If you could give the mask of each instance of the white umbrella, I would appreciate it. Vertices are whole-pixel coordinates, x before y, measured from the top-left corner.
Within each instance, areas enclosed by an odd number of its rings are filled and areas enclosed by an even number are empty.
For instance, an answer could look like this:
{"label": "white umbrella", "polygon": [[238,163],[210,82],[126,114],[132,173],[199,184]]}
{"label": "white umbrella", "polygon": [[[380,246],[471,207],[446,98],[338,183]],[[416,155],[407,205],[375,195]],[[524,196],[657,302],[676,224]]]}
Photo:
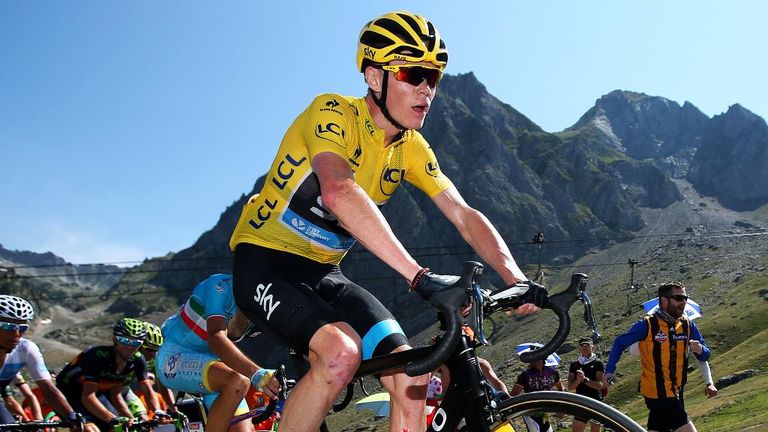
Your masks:
{"label": "white umbrella", "polygon": [[[538,343],[525,343],[517,345],[515,352],[519,355],[523,353],[533,351],[542,348],[544,344]],[[545,360],[545,366],[556,366],[560,364],[561,360],[559,356],[555,353],[551,353]]]}

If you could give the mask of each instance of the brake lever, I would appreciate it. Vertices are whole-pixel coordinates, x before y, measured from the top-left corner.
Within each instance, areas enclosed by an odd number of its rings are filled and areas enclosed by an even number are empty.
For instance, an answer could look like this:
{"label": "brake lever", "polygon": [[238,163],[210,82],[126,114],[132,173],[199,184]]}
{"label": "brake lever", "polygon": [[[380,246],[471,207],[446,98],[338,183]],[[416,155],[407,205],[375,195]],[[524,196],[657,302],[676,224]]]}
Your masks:
{"label": "brake lever", "polygon": [[[591,330],[592,334],[591,338],[595,344],[601,342],[602,337],[597,328],[593,313],[591,298],[584,288],[580,293],[578,297],[584,306],[584,320],[587,325]],[[586,286],[586,280],[584,284]]]}
{"label": "brake lever", "polygon": [[486,337],[483,330],[484,326],[484,305],[487,303],[492,302],[487,292],[481,288],[483,274],[482,271],[477,273],[472,285],[472,291],[470,295],[471,311],[468,317],[468,324],[474,332],[475,338],[477,341],[486,346],[490,346],[491,342]]}

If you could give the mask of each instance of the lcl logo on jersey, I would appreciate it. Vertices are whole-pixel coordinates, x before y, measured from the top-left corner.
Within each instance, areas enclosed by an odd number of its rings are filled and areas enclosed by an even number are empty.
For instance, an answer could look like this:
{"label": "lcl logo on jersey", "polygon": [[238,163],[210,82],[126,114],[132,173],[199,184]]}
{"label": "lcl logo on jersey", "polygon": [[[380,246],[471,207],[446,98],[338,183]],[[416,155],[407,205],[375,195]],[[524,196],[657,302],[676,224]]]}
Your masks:
{"label": "lcl logo on jersey", "polygon": [[380,189],[383,194],[387,196],[391,196],[397,188],[405,174],[405,169],[400,169],[387,167],[382,171],[382,175],[380,181]]}
{"label": "lcl logo on jersey", "polygon": [[324,125],[318,123],[315,133],[315,135],[319,138],[330,141],[335,143],[337,141],[332,138],[327,134],[331,134],[339,136],[343,138],[345,137],[345,132],[338,124],[331,122]]}
{"label": "lcl logo on jersey", "polygon": [[439,165],[437,161],[428,161],[425,165],[425,170],[427,174],[433,177],[438,177],[440,173],[440,170]]}

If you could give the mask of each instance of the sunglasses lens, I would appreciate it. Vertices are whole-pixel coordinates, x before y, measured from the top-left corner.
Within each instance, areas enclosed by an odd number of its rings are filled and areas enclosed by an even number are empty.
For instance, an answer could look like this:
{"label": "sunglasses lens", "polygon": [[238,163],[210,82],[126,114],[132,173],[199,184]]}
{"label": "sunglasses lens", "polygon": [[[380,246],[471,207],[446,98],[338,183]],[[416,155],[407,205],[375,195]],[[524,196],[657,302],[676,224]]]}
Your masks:
{"label": "sunglasses lens", "polygon": [[125,337],[119,336],[118,335],[117,340],[121,344],[133,347],[137,347],[141,346],[142,342],[141,340],[133,339]]}
{"label": "sunglasses lens", "polygon": [[420,85],[422,81],[427,81],[428,86],[433,88],[437,86],[442,76],[442,72],[438,70],[415,66],[413,67],[400,67],[394,75],[396,80],[409,83],[414,86]]}
{"label": "sunglasses lens", "polygon": [[19,333],[23,333],[27,331],[29,329],[29,325],[27,324],[18,324],[7,322],[1,322],[0,325],[0,329],[6,331],[18,331]]}

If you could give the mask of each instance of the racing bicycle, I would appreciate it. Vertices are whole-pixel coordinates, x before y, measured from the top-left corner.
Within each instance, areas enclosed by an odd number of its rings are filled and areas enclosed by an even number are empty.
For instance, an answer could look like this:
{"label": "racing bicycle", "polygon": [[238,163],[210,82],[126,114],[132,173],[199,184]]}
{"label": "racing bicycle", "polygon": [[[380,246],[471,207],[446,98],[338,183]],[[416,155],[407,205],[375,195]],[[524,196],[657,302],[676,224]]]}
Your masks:
{"label": "racing bicycle", "polygon": [[[404,370],[410,377],[430,373],[443,364],[449,369],[451,379],[426,431],[518,432],[529,430],[526,424],[530,417],[562,418],[565,414],[594,422],[616,432],[643,432],[643,428],[625,414],[597,400],[573,393],[554,391],[546,391],[527,393],[512,397],[495,391],[487,382],[478,365],[475,349],[475,341],[485,345],[490,345],[483,331],[484,320],[494,312],[519,307],[522,303],[519,298],[526,292],[528,285],[518,285],[498,290],[484,280],[483,265],[477,262],[470,261],[465,263],[462,275],[455,284],[432,295],[429,301],[446,319],[446,330],[435,344],[410,350],[371,358],[362,362],[356,374],[355,379],[394,370]],[[557,331],[541,349],[520,354],[521,361],[528,363],[544,359],[555,351],[567,339],[571,326],[569,310],[576,301],[583,303],[585,320],[592,325],[594,339],[600,339],[592,318],[591,301],[586,290],[587,274],[577,273],[572,275],[569,287],[557,294],[549,296],[544,308],[552,311],[559,320]],[[462,330],[465,322],[458,311],[468,304],[472,307],[465,324],[475,332],[474,341]],[[355,381],[348,388],[346,403],[351,399],[349,392]],[[323,424],[321,430],[328,431],[327,425]]]}

